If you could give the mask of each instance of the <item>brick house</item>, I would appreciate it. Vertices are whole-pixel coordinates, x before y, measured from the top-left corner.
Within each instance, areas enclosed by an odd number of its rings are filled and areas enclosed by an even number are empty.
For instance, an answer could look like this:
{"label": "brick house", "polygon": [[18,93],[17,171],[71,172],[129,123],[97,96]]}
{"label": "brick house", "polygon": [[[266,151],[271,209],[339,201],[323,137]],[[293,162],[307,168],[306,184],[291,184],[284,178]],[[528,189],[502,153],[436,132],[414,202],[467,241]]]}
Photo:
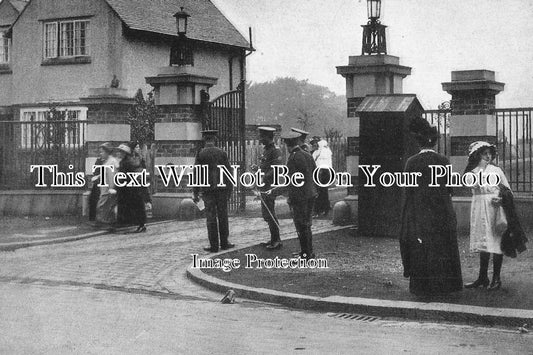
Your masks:
{"label": "brick house", "polygon": [[[95,149],[101,141],[123,142],[129,140],[130,131],[126,121],[127,113],[133,103],[133,97],[139,88],[146,94],[154,88],[145,79],[157,76],[161,68],[169,66],[171,45],[176,37],[176,20],[173,15],[183,7],[190,15],[187,37],[193,49],[195,73],[214,79],[208,92],[212,98],[235,89],[246,76],[246,54],[251,45],[210,0],[31,0],[27,2],[19,0],[3,0],[0,5],[0,121],[10,120],[24,122],[45,120],[45,116],[52,104],[60,110],[68,110],[68,120],[87,121],[86,130],[83,139],[89,155],[85,165],[90,166]],[[111,85],[114,76],[119,82],[118,87]]]}

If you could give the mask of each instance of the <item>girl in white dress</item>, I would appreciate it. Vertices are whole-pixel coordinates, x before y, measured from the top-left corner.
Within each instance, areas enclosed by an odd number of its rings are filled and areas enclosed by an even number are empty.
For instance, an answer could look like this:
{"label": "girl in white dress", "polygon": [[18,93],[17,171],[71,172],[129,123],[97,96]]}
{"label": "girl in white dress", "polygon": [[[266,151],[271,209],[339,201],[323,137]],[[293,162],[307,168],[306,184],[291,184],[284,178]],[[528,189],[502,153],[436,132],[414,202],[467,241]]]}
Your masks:
{"label": "girl in white dress", "polygon": [[[465,285],[465,288],[488,287],[488,290],[498,290],[501,286],[500,273],[503,260],[503,253],[501,249],[501,243],[503,231],[497,228],[497,219],[504,219],[506,216],[498,216],[501,203],[500,190],[500,186],[502,185],[510,189],[509,184],[502,170],[492,163],[496,155],[496,150],[494,145],[482,141],[478,141],[471,144],[469,148],[469,154],[468,165],[464,172],[471,172],[478,175],[480,171],[486,176],[490,174],[498,175],[501,183],[497,186],[481,186],[477,183],[472,189],[473,195],[471,208],[470,231],[470,246],[471,252],[476,252],[480,253],[480,267],[478,279],[471,283]],[[493,257],[493,278],[489,286],[488,269],[491,253]]]}

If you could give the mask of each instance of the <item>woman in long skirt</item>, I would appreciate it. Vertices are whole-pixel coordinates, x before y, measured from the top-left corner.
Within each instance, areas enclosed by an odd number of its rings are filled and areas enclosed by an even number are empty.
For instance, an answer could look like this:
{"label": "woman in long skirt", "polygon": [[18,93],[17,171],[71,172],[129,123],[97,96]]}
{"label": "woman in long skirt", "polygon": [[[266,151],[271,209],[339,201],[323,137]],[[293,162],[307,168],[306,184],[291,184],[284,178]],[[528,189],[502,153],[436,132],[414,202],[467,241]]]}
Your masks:
{"label": "woman in long skirt", "polygon": [[[145,189],[145,187],[137,187],[132,184],[130,186],[126,186],[118,188],[118,223],[122,225],[137,225],[136,233],[146,232]],[[139,172],[143,169],[139,160],[132,154],[133,152],[131,145],[121,144],[117,149],[117,155],[120,159],[119,171],[124,173],[133,172]],[[127,184],[130,184],[130,178],[128,178]]]}
{"label": "woman in long skirt", "polygon": [[[89,221],[96,221],[97,206],[100,195],[100,189],[98,186],[98,182],[100,178],[100,173],[97,169],[91,181],[91,186],[89,198]],[[95,162],[94,166],[101,166],[103,162],[99,156]]]}
{"label": "woman in long skirt", "polygon": [[[497,221],[505,221],[505,214],[502,215],[500,210],[501,200],[500,193],[501,185],[510,190],[510,185],[502,170],[492,163],[496,155],[495,146],[487,142],[479,141],[471,144],[469,148],[469,158],[465,173],[470,172],[477,174],[482,171],[485,175],[494,174],[500,177],[500,186],[477,185],[472,188],[473,195],[471,209],[470,232],[470,251],[480,253],[480,268],[477,280],[464,286],[468,288],[488,287],[489,290],[498,290],[501,286],[500,274],[503,261],[503,253],[501,247],[502,235],[505,230],[499,230]],[[491,253],[493,257],[493,277],[490,283],[488,276],[488,269]]]}
{"label": "woman in long skirt", "polygon": [[431,187],[431,174],[430,165],[449,165],[449,160],[444,156],[435,152],[432,148],[438,140],[437,130],[429,125],[423,118],[417,118],[412,121],[410,128],[421,149],[419,153],[409,158],[404,171],[421,173],[418,182],[418,187],[409,187],[405,189],[402,213],[402,223],[400,237],[400,247],[405,276],[410,278],[410,292],[419,296],[425,296],[460,291],[463,287],[456,229],[456,216],[452,206],[451,190],[445,186],[446,181],[438,181],[441,187]]}

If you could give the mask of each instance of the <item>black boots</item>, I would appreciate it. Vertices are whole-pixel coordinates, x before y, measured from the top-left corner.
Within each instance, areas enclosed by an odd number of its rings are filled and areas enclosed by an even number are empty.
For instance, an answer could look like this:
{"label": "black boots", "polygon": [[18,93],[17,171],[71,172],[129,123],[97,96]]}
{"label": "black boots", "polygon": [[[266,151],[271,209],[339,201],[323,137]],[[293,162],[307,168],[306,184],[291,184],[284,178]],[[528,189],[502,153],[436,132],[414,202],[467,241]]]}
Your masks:
{"label": "black boots", "polygon": [[501,288],[501,282],[500,277],[498,277],[494,276],[492,281],[489,287],[488,286],[488,291],[493,291],[497,290]]}
{"label": "black boots", "polygon": [[488,268],[490,257],[490,253],[482,252],[480,254],[480,269],[478,278],[476,281],[463,285],[467,289],[471,289],[481,287],[487,288],[490,292],[501,288],[501,282],[500,275],[503,259],[503,255],[499,254],[493,254],[493,279],[491,283],[488,277]]}
{"label": "black boots", "polygon": [[485,287],[489,286],[490,281],[487,276],[486,278],[479,278],[475,281],[464,285],[464,288],[468,289],[481,287]]}
{"label": "black boots", "polygon": [[488,274],[488,267],[490,259],[490,253],[481,252],[480,255],[480,266],[479,275],[477,280],[471,283],[466,284],[463,286],[467,289],[482,287],[486,287],[489,286],[490,281],[487,274]]}
{"label": "black boots", "polygon": [[493,279],[489,287],[488,288],[489,291],[492,291],[497,290],[501,288],[501,283],[500,274],[503,261],[503,255],[499,254],[493,254],[493,266],[494,270],[493,275]]}

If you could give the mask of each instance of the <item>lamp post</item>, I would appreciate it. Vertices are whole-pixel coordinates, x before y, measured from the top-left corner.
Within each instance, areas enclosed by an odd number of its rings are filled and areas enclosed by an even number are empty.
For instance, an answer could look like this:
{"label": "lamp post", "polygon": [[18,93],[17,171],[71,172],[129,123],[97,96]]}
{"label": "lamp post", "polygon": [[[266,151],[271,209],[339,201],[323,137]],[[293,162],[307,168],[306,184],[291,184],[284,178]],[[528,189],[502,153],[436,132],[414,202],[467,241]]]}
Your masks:
{"label": "lamp post", "polygon": [[363,55],[382,54],[386,54],[386,36],[385,32],[386,26],[382,25],[379,20],[381,13],[381,0],[367,0],[367,13],[369,21],[366,25],[363,25],[362,53]]}
{"label": "lamp post", "polygon": [[171,49],[170,58],[170,65],[173,66],[177,65],[178,66],[193,65],[193,51],[187,36],[188,25],[188,21],[191,16],[181,7],[180,11],[179,11],[173,15],[176,20],[176,28],[178,36],[173,42]]}

